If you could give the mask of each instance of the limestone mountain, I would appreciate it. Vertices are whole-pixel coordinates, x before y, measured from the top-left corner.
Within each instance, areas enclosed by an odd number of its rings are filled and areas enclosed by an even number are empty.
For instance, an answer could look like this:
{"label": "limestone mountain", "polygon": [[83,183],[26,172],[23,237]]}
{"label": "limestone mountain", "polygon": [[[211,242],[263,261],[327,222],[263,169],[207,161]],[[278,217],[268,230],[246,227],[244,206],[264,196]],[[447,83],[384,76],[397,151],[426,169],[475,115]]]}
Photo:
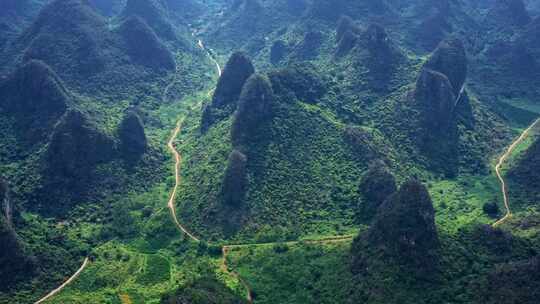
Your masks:
{"label": "limestone mountain", "polygon": [[57,75],[47,65],[40,61],[30,61],[16,71],[0,84],[0,107],[2,115],[12,122],[11,127],[24,147],[29,147],[43,141],[53,129],[55,124],[64,113],[69,105],[71,104],[70,95]]}
{"label": "limestone mountain", "polygon": [[229,156],[228,162],[223,181],[221,193],[222,197],[222,202],[227,206],[236,207],[240,207],[244,201],[248,187],[247,167],[247,158],[244,154],[237,150],[233,150]]}
{"label": "limestone mountain", "polygon": [[131,16],[126,19],[119,28],[119,32],[123,39],[125,44],[125,48],[131,59],[134,62],[153,69],[160,70],[174,70],[176,66],[174,56],[159,39],[151,28],[139,16]]}
{"label": "limestone mountain", "polygon": [[243,89],[238,102],[238,109],[235,115],[231,132],[231,137],[234,147],[241,147],[249,149],[250,145],[262,139],[263,130],[267,127],[272,118],[273,112],[274,95],[271,84],[267,77],[255,74],[250,77],[246,82]]}
{"label": "limestone mountain", "polygon": [[125,115],[118,128],[118,134],[121,146],[120,148],[125,158],[132,160],[138,159],[148,150],[148,144],[143,124],[139,116],[135,111],[129,110]]}
{"label": "limestone mountain", "polygon": [[[78,92],[93,94],[108,94],[125,95],[130,89],[143,90],[161,77],[167,72],[175,69],[174,57],[157,31],[164,27],[155,25],[159,18],[148,9],[136,9],[139,5],[131,4],[126,10],[126,14],[115,20],[115,26],[92,7],[87,0],[54,0],[45,6],[29,27],[6,49],[7,57],[12,59],[7,65],[12,69],[21,63],[17,54],[23,52],[22,61],[39,60],[43,61],[59,74],[69,88]],[[183,48],[181,52],[187,52],[187,48]]]}
{"label": "limestone mountain", "polygon": [[464,92],[464,84],[467,73],[467,60],[462,43],[457,40],[449,39],[441,42],[438,47],[423,66],[418,77],[415,88],[408,97],[413,106],[418,112],[417,116],[419,132],[416,136],[416,142],[433,166],[442,169],[448,174],[455,174],[458,158],[457,152],[458,130],[457,118],[460,107],[468,108],[468,100]]}
{"label": "limestone mountain", "polygon": [[457,127],[454,110],[457,98],[453,91],[453,87],[446,75],[429,69],[423,68],[417,81],[415,89],[410,98],[413,100],[414,106],[418,111],[418,132],[415,137],[416,143],[421,151],[427,156],[429,162],[434,169],[438,168],[451,175],[455,173],[457,162]]}
{"label": "limestone mountain", "polygon": [[[372,224],[366,236],[367,243],[383,253],[386,257],[391,259],[396,263],[401,264],[412,272],[419,276],[430,276],[437,267],[438,259],[438,250],[440,245],[435,220],[435,213],[432,201],[426,187],[416,181],[408,181],[400,187],[399,191],[388,198],[379,208]],[[362,241],[358,239],[353,247],[353,273],[364,271],[366,257],[362,253]]]}
{"label": "limestone mountain", "polygon": [[[516,145],[511,145],[540,114],[537,98],[540,86],[539,0],[125,0],[0,0],[0,170],[11,186],[9,192],[0,181],[0,250],[0,303],[33,303],[60,286],[49,302],[60,303],[317,303],[469,303],[534,302],[540,226],[537,129]],[[502,165],[508,200],[503,202],[503,187],[493,168],[508,147],[516,147]],[[504,217],[507,204],[513,217]]]}
{"label": "limestone mountain", "polygon": [[432,134],[445,134],[451,126],[453,118],[453,112],[455,105],[456,97],[453,86],[446,75],[428,68],[424,68],[419,75],[413,95],[414,100],[421,112],[423,122],[422,124],[426,131]]}
{"label": "limestone mountain", "polygon": [[361,32],[361,28],[357,25],[351,17],[347,16],[342,16],[339,21],[337,26],[336,33],[336,42],[338,43],[336,53],[337,56],[343,56],[347,54],[355,45]]}
{"label": "limestone mountain", "polygon": [[371,164],[369,169],[365,175],[361,179],[358,189],[362,198],[360,203],[359,212],[358,211],[360,217],[365,220],[371,220],[375,215],[379,207],[383,204],[386,199],[397,191],[397,187],[395,178],[388,169],[384,163],[380,161],[376,161]]}
{"label": "limestone mountain", "polygon": [[47,177],[45,187],[52,190],[47,197],[57,199],[56,204],[65,204],[83,199],[88,195],[89,185],[94,179],[94,172],[95,166],[113,159],[115,148],[113,139],[104,133],[84,114],[77,110],[71,109],[64,115],[55,127],[49,144],[43,158],[43,174]]}
{"label": "limestone mountain", "polygon": [[455,97],[459,95],[467,77],[467,60],[465,48],[460,39],[450,38],[441,42],[425,64],[424,67],[444,74],[449,80],[452,86]]}
{"label": "limestone mountain", "polygon": [[70,80],[79,77],[88,77],[102,71],[109,62],[100,49],[106,48],[108,35],[107,30],[107,24],[104,18],[95,12],[86,1],[78,0],[55,0],[43,8],[34,22],[23,34],[19,39],[20,46],[26,49],[24,57],[25,62],[34,59],[43,60],[56,71],[61,71],[61,76]]}
{"label": "limestone mountain", "polygon": [[205,107],[202,118],[201,125],[201,129],[204,133],[213,124],[229,116],[236,110],[239,98],[243,87],[247,80],[255,71],[250,59],[245,54],[240,52],[236,52],[231,55],[226,65],[215,89],[211,103]]}
{"label": "limestone mountain", "polygon": [[166,16],[166,12],[162,2],[157,0],[127,0],[126,5],[122,14],[126,18],[133,16],[137,16],[146,22],[160,38],[170,41],[177,39],[174,28]]}

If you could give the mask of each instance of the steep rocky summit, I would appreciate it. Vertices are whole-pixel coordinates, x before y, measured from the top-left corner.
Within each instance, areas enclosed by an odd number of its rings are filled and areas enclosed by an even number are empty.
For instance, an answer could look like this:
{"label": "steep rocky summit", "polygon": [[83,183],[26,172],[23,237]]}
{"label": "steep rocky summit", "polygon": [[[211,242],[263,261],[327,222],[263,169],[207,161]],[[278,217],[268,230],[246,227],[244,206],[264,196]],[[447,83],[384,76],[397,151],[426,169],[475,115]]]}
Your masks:
{"label": "steep rocky summit", "polygon": [[420,276],[429,275],[437,267],[439,242],[437,230],[435,224],[435,213],[432,201],[426,187],[417,181],[409,181],[402,185],[398,192],[389,197],[379,208],[365,239],[360,238],[356,240],[353,249],[353,272],[362,272],[370,258],[362,255],[362,246],[368,246],[382,252],[385,257]]}
{"label": "steep rocky summit", "polygon": [[223,205],[237,207],[243,203],[246,193],[248,184],[247,175],[247,157],[242,153],[235,149],[230,155],[228,161],[227,169],[226,169],[223,181],[221,194]]}
{"label": "steep rocky summit", "polygon": [[438,46],[424,66],[426,68],[439,72],[448,78],[452,86],[454,94],[457,96],[461,90],[465,82],[467,75],[467,58],[465,48],[461,40],[452,38],[442,41]]}
{"label": "steep rocky summit", "polygon": [[379,161],[376,161],[371,164],[367,173],[361,179],[358,190],[362,198],[359,212],[362,219],[367,220],[371,220],[376,213],[378,209],[388,197],[397,191],[397,187],[395,178],[383,162]]}
{"label": "steep rocky summit", "polygon": [[83,0],[55,0],[43,8],[35,21],[25,32],[19,40],[20,46],[25,48],[24,60],[38,59],[45,62],[63,76],[69,75],[68,79],[92,75],[102,70],[107,62],[107,58],[101,50],[104,46],[107,33],[107,24],[104,18],[91,8],[88,2]]}
{"label": "steep rocky summit", "polygon": [[124,118],[118,128],[118,135],[120,140],[122,152],[125,158],[130,159],[138,159],[141,155],[145,153],[148,145],[143,123],[140,118],[135,111],[129,111],[125,114]]}
{"label": "steep rocky summit", "polygon": [[33,60],[29,62],[17,70],[4,82],[0,84],[0,112],[7,117],[11,118],[14,124],[14,129],[22,143],[32,145],[43,140],[66,110],[70,102],[69,94],[56,74],[51,69],[51,68],[42,62]]}
{"label": "steep rocky summit", "polygon": [[422,126],[430,133],[443,133],[447,131],[453,119],[453,111],[455,106],[456,96],[454,93],[453,87],[447,76],[441,73],[427,68],[423,68],[418,78],[414,92],[414,97],[415,105],[420,111],[422,122]]}
{"label": "steep rocky summit", "polygon": [[463,45],[459,40],[453,39],[443,40],[421,69],[415,88],[409,95],[410,105],[416,110],[417,116],[413,119],[416,132],[414,139],[417,145],[428,160],[430,167],[441,171],[448,175],[454,175],[457,169],[458,157],[458,125],[457,120],[458,114],[471,115],[459,109],[470,109],[464,88],[465,81],[467,74],[467,59]]}
{"label": "steep rocky summit", "polygon": [[204,111],[201,123],[201,129],[204,133],[214,123],[223,119],[230,115],[236,110],[239,97],[247,80],[255,71],[250,59],[243,52],[235,52],[229,59],[217,84],[212,100],[211,104],[207,105]]}
{"label": "steep rocky summit", "polygon": [[231,139],[235,147],[243,146],[245,147],[251,143],[261,140],[264,135],[264,130],[267,126],[267,123],[271,121],[273,114],[274,95],[271,84],[266,76],[256,75],[252,75],[247,81],[242,91],[238,104],[238,109],[235,115],[231,132]]}
{"label": "steep rocky summit", "polygon": [[174,40],[176,36],[173,26],[167,18],[165,10],[161,1],[151,0],[127,0],[126,5],[122,14],[126,18],[137,16],[146,22],[160,38],[167,40]]}
{"label": "steep rocky summit", "polygon": [[174,70],[176,65],[173,55],[159,39],[155,33],[144,20],[137,16],[129,16],[122,24],[119,29],[119,33],[123,38],[127,51],[133,62],[158,70],[162,69],[169,70]]}
{"label": "steep rocky summit", "polygon": [[115,152],[114,140],[106,135],[82,112],[72,109],[63,116],[53,131],[50,142],[43,157],[43,174],[46,178],[45,188],[50,192],[45,197],[59,205],[63,203],[70,204],[85,198],[92,185],[94,168],[98,165],[113,159]]}

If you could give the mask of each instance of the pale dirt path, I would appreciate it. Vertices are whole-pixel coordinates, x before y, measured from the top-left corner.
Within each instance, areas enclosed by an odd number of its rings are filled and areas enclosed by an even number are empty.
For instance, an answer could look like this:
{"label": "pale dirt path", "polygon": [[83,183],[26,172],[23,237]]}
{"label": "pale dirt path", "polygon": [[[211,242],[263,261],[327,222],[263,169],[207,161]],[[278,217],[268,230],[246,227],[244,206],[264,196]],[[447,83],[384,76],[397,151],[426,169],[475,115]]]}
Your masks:
{"label": "pale dirt path", "polygon": [[[177,227],[191,239],[196,242],[200,242],[200,239],[195,236],[186,228],[180,222],[177,215],[175,203],[178,187],[180,186],[181,180],[180,172],[181,170],[182,158],[180,154],[176,149],[174,145],[174,142],[180,133],[182,125],[185,119],[185,117],[177,121],[176,127],[173,131],[167,145],[171,153],[173,154],[175,162],[175,184],[167,205],[171,213],[171,215]],[[200,49],[204,51],[210,60],[215,64],[218,77],[223,73],[219,64],[205,47],[202,41],[198,38],[197,44]],[[179,73],[176,73],[172,81],[165,89],[163,96],[163,100],[166,101],[166,97],[171,87],[175,84],[177,75]],[[175,70],[178,72],[178,65]],[[193,32],[191,36],[194,36]]]}
{"label": "pale dirt path", "polygon": [[219,78],[222,74],[222,70],[221,67],[217,61],[203,44],[202,40],[199,39],[198,42],[198,46],[204,51],[205,51],[208,57],[215,65],[217,72]]}
{"label": "pale dirt path", "polygon": [[[44,297],[34,303],[39,304],[44,302],[48,300],[60,292],[68,285],[75,280],[86,267],[89,263],[89,259],[90,258],[86,257],[81,267],[77,271],[77,272],[61,285],[56,289],[52,291]],[[179,71],[179,68],[175,61],[175,72],[171,81],[166,86],[162,94],[162,101],[166,102],[167,96],[170,90],[175,84],[177,80],[177,76]],[[175,133],[178,134],[180,126],[180,121],[177,126],[177,130],[175,130]],[[176,191],[177,185],[174,189],[173,195],[176,196]],[[176,170],[178,170],[178,162],[177,160]],[[174,214],[173,218],[176,219],[176,215]],[[185,233],[191,236],[186,230]],[[172,141],[168,143],[172,146]],[[178,177],[176,182],[178,185],[179,179],[178,181]],[[178,154],[177,158],[180,156]]]}
{"label": "pale dirt path", "polygon": [[176,211],[175,202],[176,197],[178,188],[181,182],[181,178],[180,174],[182,159],[180,153],[175,149],[174,142],[180,132],[183,121],[183,118],[177,122],[176,127],[172,133],[172,135],[168,143],[168,147],[175,159],[175,184],[169,200],[167,205],[170,210],[173,219],[177,227],[185,234],[191,239],[196,242],[200,242],[199,238],[198,238],[191,233],[182,225],[178,219]]}
{"label": "pale dirt path", "polygon": [[60,292],[68,285],[75,280],[79,276],[89,263],[89,259],[90,258],[86,257],[81,267],[69,278],[61,285],[59,287],[52,291],[44,297],[39,300],[35,302],[35,304],[39,304],[44,302],[48,300]]}
{"label": "pale dirt path", "polygon": [[498,220],[491,226],[496,227],[501,224],[508,220],[512,216],[512,212],[510,207],[508,193],[506,183],[502,174],[501,169],[504,163],[515,149],[528,135],[532,129],[540,123],[540,118],[539,118],[531,124],[527,129],[523,131],[521,135],[510,145],[506,151],[500,158],[495,168],[496,174],[500,182],[501,186],[501,191],[503,195],[503,198],[506,211],[505,216]]}
{"label": "pale dirt path", "polygon": [[[336,236],[315,240],[310,240],[294,241],[279,243],[257,243],[233,245],[228,245],[222,246],[222,260],[220,268],[223,272],[234,278],[243,286],[246,291],[246,298],[250,304],[253,303],[253,297],[251,289],[245,280],[241,278],[239,274],[230,269],[227,262],[227,256],[231,250],[239,248],[255,246],[269,246],[277,244],[281,244],[292,245],[301,243],[318,244],[327,244],[353,240],[354,235],[344,235],[342,236]],[[181,183],[181,172],[182,156],[174,146],[174,142],[178,136],[185,118],[179,120],[176,125],[169,140],[167,145],[173,156],[175,161],[175,184],[167,205],[177,228],[195,242],[201,242],[201,240],[194,235],[185,227],[180,222],[177,215],[175,203],[178,188]],[[215,65],[218,76],[222,76],[222,70],[219,64],[205,47],[202,41],[198,39],[198,45],[207,55]],[[170,89],[168,85],[165,94]],[[209,98],[213,90],[208,93]]]}

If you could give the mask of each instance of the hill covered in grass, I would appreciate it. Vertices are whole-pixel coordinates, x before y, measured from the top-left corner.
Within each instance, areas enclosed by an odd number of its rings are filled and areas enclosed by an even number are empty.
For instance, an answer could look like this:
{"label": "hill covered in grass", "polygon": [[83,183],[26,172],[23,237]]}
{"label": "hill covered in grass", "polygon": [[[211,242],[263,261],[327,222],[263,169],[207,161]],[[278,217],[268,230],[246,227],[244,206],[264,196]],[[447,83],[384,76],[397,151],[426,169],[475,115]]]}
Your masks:
{"label": "hill covered in grass", "polygon": [[[493,169],[503,152],[538,115],[538,13],[534,1],[430,1],[263,0],[211,1],[134,0],[110,1],[54,0],[37,13],[38,1],[12,3],[2,18],[15,27],[3,44],[0,86],[0,169],[9,186],[14,217],[0,216],[1,236],[11,250],[0,257],[0,272],[14,274],[8,289],[0,291],[0,304],[11,299],[30,304],[65,280],[86,256],[90,261],[79,277],[51,299],[51,303],[245,303],[249,294],[253,303],[516,303],[533,303],[538,252],[540,245],[535,169],[538,140],[535,132],[517,145],[503,166],[513,215],[496,227],[489,225],[506,214],[501,185]],[[172,149],[180,153],[178,161],[171,156]],[[224,68],[216,78],[216,63]]]}

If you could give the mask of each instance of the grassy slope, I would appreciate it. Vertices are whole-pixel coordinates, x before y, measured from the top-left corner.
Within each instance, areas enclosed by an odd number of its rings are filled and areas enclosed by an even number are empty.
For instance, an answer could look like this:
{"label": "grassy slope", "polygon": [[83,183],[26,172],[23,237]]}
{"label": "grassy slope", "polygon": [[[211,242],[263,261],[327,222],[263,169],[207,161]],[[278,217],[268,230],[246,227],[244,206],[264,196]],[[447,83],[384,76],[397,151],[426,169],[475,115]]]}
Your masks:
{"label": "grassy slope", "polygon": [[[271,136],[274,140],[268,146],[254,152],[255,157],[251,160],[250,189],[248,196],[248,206],[250,210],[244,226],[240,232],[239,239],[278,238],[293,238],[303,235],[329,235],[338,234],[354,228],[353,218],[354,202],[356,198],[356,184],[365,165],[354,162],[343,139],[343,125],[332,119],[330,115],[319,107],[306,104],[299,103],[286,106],[274,121]],[[179,197],[180,212],[183,218],[193,230],[207,237],[219,238],[223,237],[220,227],[215,225],[214,215],[218,212],[220,206],[217,198],[228,154],[231,150],[229,139],[230,121],[226,121],[214,128],[206,135],[200,137],[196,119],[185,123],[196,123],[192,128],[184,128],[185,133],[180,149],[184,156],[183,185]],[[292,209],[291,200],[295,201]]]}
{"label": "grassy slope", "polygon": [[[250,211],[244,229],[236,236],[237,241],[268,241],[305,236],[345,234],[357,227],[352,219],[357,199],[356,186],[366,164],[354,162],[342,139],[345,118],[333,112],[357,97],[340,96],[318,106],[299,103],[286,107],[286,115],[280,115],[272,128],[273,142],[257,161],[262,173],[250,176],[255,185],[249,193]],[[142,191],[137,185],[130,196],[119,199],[107,207],[112,209],[127,204],[125,211],[132,220],[112,225],[113,229],[130,227],[129,236],[107,242],[95,248],[96,260],[79,280],[52,302],[57,303],[130,303],[156,303],[161,293],[171,290],[208,272],[219,272],[219,261],[200,248],[183,240],[173,226],[165,206],[166,198],[172,183],[172,173],[166,160],[158,170],[162,177],[159,182]],[[200,138],[197,130],[200,114],[197,106],[206,96],[205,84],[210,74],[195,76],[195,81],[177,86],[175,92],[189,91],[181,102],[154,108],[159,102],[156,98],[141,102],[147,109],[151,142],[160,155],[165,156],[164,143],[179,116],[191,112],[177,144],[184,157],[183,183],[178,202],[180,214],[194,233],[210,239],[224,238],[223,230],[211,224],[215,215],[217,193],[230,149],[229,136],[230,121],[224,122]],[[285,253],[277,253],[275,248],[242,249],[232,254],[233,267],[252,285],[259,302],[271,302],[277,298],[300,304],[312,298],[335,304],[336,295],[345,296],[351,287],[347,268],[348,244],[325,246],[305,245],[293,246]],[[457,230],[473,223],[490,221],[480,212],[483,202],[496,199],[500,196],[494,175],[488,173],[480,176],[461,176],[454,180],[441,180],[425,175],[435,202],[439,227],[450,234],[447,239],[458,239]],[[469,259],[467,252],[473,247],[461,246],[461,241],[445,241],[450,253],[447,263],[455,281],[447,286],[464,304],[471,299],[473,291],[465,280],[486,272],[483,257]],[[109,223],[89,219],[75,221],[65,233],[75,240],[95,240]],[[379,127],[391,136],[390,122],[367,116],[362,111],[367,110],[383,117],[394,108],[390,106],[394,101],[366,108],[360,103],[358,108],[348,109],[360,116],[362,125]],[[128,102],[95,106],[89,98],[85,106],[99,117],[105,129],[112,130]],[[78,211],[75,217],[84,219],[85,215],[102,207],[90,206]],[[421,174],[422,170],[404,160],[400,166]],[[237,283],[221,273],[221,279],[241,293]],[[193,75],[191,60],[187,57],[185,74]],[[502,136],[495,148],[502,147],[510,138]],[[400,149],[398,161],[410,158]],[[147,99],[144,95],[133,93],[133,99]],[[298,290],[289,288],[292,283],[300,284]],[[168,263],[169,280],[163,275],[167,272],[165,259]],[[146,208],[150,209],[150,216],[144,216]],[[159,92],[160,82],[152,91]],[[14,164],[12,170],[16,170],[19,164]],[[78,266],[74,260],[72,270]],[[21,295],[22,302],[28,295]],[[124,232],[114,231],[113,235]]]}
{"label": "grassy slope", "polygon": [[[162,222],[171,223],[168,212],[163,210],[173,182],[169,153],[166,147],[170,132],[177,120],[191,103],[190,99],[180,99],[202,89],[214,78],[213,67],[201,53],[192,54],[180,52],[176,58],[180,68],[178,72],[179,76],[164,104],[161,96],[162,88],[173,79],[171,75],[164,75],[156,82],[148,83],[146,89],[129,87],[121,94],[113,96],[100,96],[98,103],[95,96],[77,95],[81,101],[79,106],[89,113],[106,133],[114,134],[126,108],[135,103],[140,106],[150,147],[148,154],[136,168],[130,169],[120,162],[109,163],[100,168],[102,176],[113,177],[116,183],[112,188],[106,184],[100,185],[104,198],[81,204],[70,210],[63,210],[63,220],[45,219],[35,212],[24,213],[25,223],[17,230],[22,238],[29,243],[33,252],[39,253],[40,269],[41,274],[32,280],[11,288],[9,293],[0,293],[0,303],[10,303],[10,299],[16,299],[21,303],[30,303],[55,288],[78,268],[83,257],[94,249],[98,252],[105,250],[99,245],[112,239],[129,240],[134,238],[144,240],[139,243],[169,243],[172,235],[178,235],[175,229],[171,232],[163,231]],[[17,200],[24,201],[26,196],[39,182],[36,165],[37,159],[35,155],[25,159],[2,164],[4,175],[13,185],[12,189],[16,195]],[[106,299],[108,290],[87,290],[68,296],[62,295],[60,302],[69,301],[76,302],[86,298]],[[126,249],[121,240],[119,247],[136,256],[140,253],[140,247]],[[177,285],[169,284],[167,289],[163,288],[153,294],[153,299],[159,299],[160,292],[173,289]],[[160,211],[159,221],[148,219],[148,214]],[[6,151],[10,151],[9,142],[2,141]],[[55,237],[66,241],[58,243]],[[158,247],[164,244],[151,244]],[[97,269],[102,270],[97,262]],[[29,206],[34,210],[37,206]],[[153,224],[145,224],[148,220]],[[99,304],[104,301],[96,300]]]}
{"label": "grassy slope", "polygon": [[[209,89],[205,87],[214,77],[213,66],[208,62],[194,63],[194,57],[184,55],[179,75],[188,74],[194,76],[188,82],[181,76],[169,95],[172,102],[164,104],[150,98],[140,103],[146,109],[147,119],[150,123],[145,126],[151,145],[166,159],[159,168],[153,168],[153,172],[159,172],[162,177],[160,182],[148,185],[143,191],[137,186],[125,195],[119,196],[115,202],[110,205],[111,210],[115,210],[110,221],[94,223],[94,221],[76,221],[70,228],[70,234],[89,240],[98,240],[90,250],[94,260],[78,279],[60,294],[52,299],[49,303],[131,303],[158,303],[164,293],[173,291],[179,286],[195,280],[205,273],[212,273],[218,268],[219,260],[208,254],[208,250],[186,240],[176,228],[166,207],[166,201],[174,183],[174,179],[169,152],[165,147],[176,121],[192,112]],[[88,212],[99,215],[98,206],[92,211],[85,205],[73,216],[76,220]],[[177,93],[187,89],[191,92],[202,90],[199,94],[187,93],[191,95],[177,100],[177,96],[186,96]],[[234,288],[238,283],[223,275],[221,279]],[[111,113],[114,109],[104,107],[103,112]],[[103,117],[110,119],[115,116],[102,113]],[[164,273],[169,273],[166,279]]]}

